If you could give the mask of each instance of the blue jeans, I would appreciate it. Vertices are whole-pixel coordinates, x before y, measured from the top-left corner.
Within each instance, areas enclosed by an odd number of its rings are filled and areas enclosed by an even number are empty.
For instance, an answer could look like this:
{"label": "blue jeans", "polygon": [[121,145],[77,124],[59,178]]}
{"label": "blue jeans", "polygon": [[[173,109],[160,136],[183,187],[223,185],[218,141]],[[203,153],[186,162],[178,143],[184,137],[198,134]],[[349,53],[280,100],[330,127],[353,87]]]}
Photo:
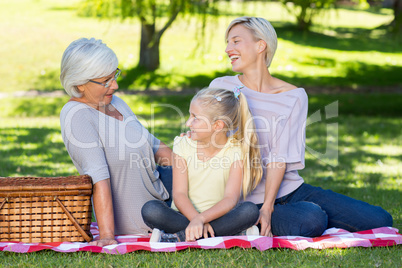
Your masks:
{"label": "blue jeans", "polygon": [[[273,213],[271,219],[271,229],[273,234],[281,236],[292,235],[311,237],[319,236],[328,228],[334,227],[343,229],[353,232],[371,229],[386,226],[392,226],[393,222],[392,216],[386,211],[380,207],[371,205],[365,202],[354,199],[347,196],[307,184],[302,184],[298,189],[283,197],[276,199]],[[260,209],[262,204],[257,204]]]}
{"label": "blue jeans", "polygon": [[159,177],[164,185],[169,194],[169,199],[165,200],[165,201],[170,207],[172,200],[172,166],[157,166],[157,170],[159,173]]}
{"label": "blue jeans", "polygon": [[[181,213],[169,207],[165,202],[158,200],[151,200],[144,204],[141,212],[145,224],[151,228],[157,228],[166,232],[167,233],[178,233],[180,240],[185,241],[185,231],[190,221]],[[255,204],[250,202],[244,202],[239,204],[225,215],[210,222],[216,236],[226,236],[235,235],[255,224],[259,217],[259,210]]]}

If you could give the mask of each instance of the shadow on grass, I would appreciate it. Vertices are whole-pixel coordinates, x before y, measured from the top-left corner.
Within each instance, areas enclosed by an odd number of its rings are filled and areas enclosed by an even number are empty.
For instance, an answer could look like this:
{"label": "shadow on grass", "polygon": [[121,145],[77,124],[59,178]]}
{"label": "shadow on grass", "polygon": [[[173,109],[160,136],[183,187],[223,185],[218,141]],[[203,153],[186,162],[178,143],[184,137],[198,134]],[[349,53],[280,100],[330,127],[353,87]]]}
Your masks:
{"label": "shadow on grass", "polygon": [[363,86],[378,87],[378,92],[381,92],[381,87],[386,85],[391,86],[401,86],[402,84],[400,77],[402,71],[402,67],[389,65],[384,66],[369,64],[357,61],[350,61],[342,63],[336,63],[333,59],[312,57],[302,63],[306,65],[319,65],[331,68],[335,65],[339,65],[340,72],[341,76],[317,76],[313,75],[307,76],[299,76],[296,74],[289,77],[283,74],[273,73],[274,76],[280,79],[299,86],[308,88],[308,86],[323,86],[323,88],[330,86],[335,87],[358,88]]}
{"label": "shadow on grass", "polygon": [[13,101],[13,106],[12,110],[8,112],[10,116],[38,117],[58,116],[61,110],[70,97],[65,96],[63,97],[52,97],[46,98],[48,97],[32,98],[18,98]]}
{"label": "shadow on grass", "polygon": [[[280,79],[296,85],[308,88],[308,86],[321,86],[326,87],[330,86],[343,87],[356,87],[382,85],[390,85],[388,86],[402,85],[400,75],[402,72],[402,66],[385,65],[387,66],[368,64],[357,61],[350,61],[342,63],[338,63],[334,60],[329,58],[315,57],[311,57],[302,63],[306,65],[319,65],[331,68],[338,64],[340,76],[300,76],[297,74],[286,75],[275,73],[273,75]],[[157,71],[150,72],[138,67],[126,71],[125,76],[118,82],[121,89],[126,89],[130,87],[143,88],[148,91],[152,88],[172,89],[172,79],[170,74],[164,73],[162,74]],[[212,80],[218,77],[234,74],[229,68],[225,71],[218,71],[208,74],[201,74],[183,77],[182,82],[179,82],[178,88],[199,88],[207,87]],[[379,86],[378,92],[381,92],[381,86]],[[130,91],[137,91],[133,89],[127,89]]]}
{"label": "shadow on grass", "polygon": [[[373,30],[369,29],[355,28],[329,28],[325,30],[333,31],[333,35],[316,32],[304,32],[297,29],[293,24],[280,22],[273,22],[279,38],[304,46],[311,46],[333,50],[350,51],[374,51],[392,53],[398,53],[402,52],[402,46],[388,34],[384,33],[387,30],[383,26]],[[297,73],[289,75],[279,74],[273,74],[278,78],[300,86],[312,86],[316,85],[335,86],[342,86],[347,87],[359,85],[367,86],[378,85],[401,85],[400,74],[402,70],[400,66],[368,64],[360,61],[348,61],[343,63],[339,63],[334,59],[330,58],[310,57],[300,64],[305,65],[333,68],[337,65],[340,70],[336,72],[339,76],[333,76],[317,77],[313,75],[307,77],[299,76]],[[191,76],[186,76],[182,74],[169,73],[158,70],[154,71],[148,71],[144,68],[138,66],[127,70],[123,70],[123,77],[118,81],[121,89],[137,88],[138,89],[148,90],[152,88],[162,89],[185,88],[202,88],[208,86],[213,79],[222,76],[235,74],[229,69],[222,71],[217,71],[206,74],[199,74]],[[52,91],[62,89],[59,80],[59,69],[48,69],[33,82],[33,89],[44,91]],[[377,30],[379,34],[371,34]]]}
{"label": "shadow on grass", "polygon": [[329,30],[334,33],[331,35],[313,31],[307,32],[298,30],[295,25],[289,23],[277,22],[272,22],[279,38],[301,45],[337,50],[348,51],[377,51],[382,52],[397,53],[402,51],[402,47],[400,44],[399,39],[395,39],[392,35],[388,33],[385,26],[381,26],[375,29],[355,28],[347,28],[341,27],[322,29],[318,30]]}
{"label": "shadow on grass", "polygon": [[[392,151],[400,145],[397,141],[402,135],[402,131],[398,127],[400,120],[396,118],[384,120],[380,117],[358,117],[348,116],[338,118],[334,121],[338,123],[337,137],[328,134],[328,124],[335,120],[333,118],[309,125],[306,134],[307,137],[306,146],[320,153],[313,156],[306,151],[306,168],[300,173],[304,174],[307,181],[316,185],[324,184],[346,186],[344,185],[354,184],[375,189],[385,186],[385,179],[395,180],[400,176],[400,172],[395,164],[402,162],[402,156]],[[328,147],[327,140],[336,139],[338,143],[335,148],[338,154],[335,156],[338,160],[337,165],[327,165],[325,161],[322,161],[323,157],[328,151]],[[384,147],[384,143],[391,147],[388,148]]]}
{"label": "shadow on grass", "polygon": [[[122,77],[119,81],[119,87],[123,89],[127,89],[134,84],[141,88],[148,90],[153,87],[165,89],[172,89],[172,78],[173,74],[167,73],[162,73],[158,70],[154,71],[149,71],[142,67],[137,66],[133,68],[125,71]],[[216,71],[211,73],[207,75],[203,74],[200,74],[192,76],[183,76],[177,87],[180,88],[200,88],[207,87],[214,78],[226,75],[233,74],[232,70],[227,70],[223,72]]]}
{"label": "shadow on grass", "polygon": [[65,165],[67,166],[72,164],[71,160],[64,146],[63,142],[58,142],[52,141],[51,136],[60,134],[60,129],[54,128],[0,128],[0,140],[7,141],[7,145],[1,146],[0,155],[0,176],[10,176],[17,173],[26,175],[37,176],[66,176],[73,175],[59,167]]}
{"label": "shadow on grass", "polygon": [[309,105],[308,109],[310,114],[324,108],[331,103],[338,102],[338,111],[339,115],[370,116],[381,116],[402,117],[402,112],[400,108],[402,105],[402,99],[400,94],[382,94],[378,93],[368,94],[361,94],[346,93],[342,94],[335,94],[331,95],[325,94],[309,95]]}
{"label": "shadow on grass", "polygon": [[[337,76],[317,76],[313,75],[307,76],[301,76],[297,73],[288,75],[273,73],[274,76],[280,79],[299,86],[308,88],[310,86],[337,87],[347,87],[345,88],[368,86],[384,85],[393,86],[402,85],[400,77],[402,70],[402,66],[368,64],[360,61],[349,61],[341,63],[336,62],[334,59],[321,57],[311,57],[305,59],[302,64],[308,66],[320,65],[320,67],[336,68],[340,69]],[[152,88],[173,90],[178,89],[189,89],[187,88],[199,89],[207,87],[212,80],[218,77],[235,74],[229,69],[222,71],[218,71],[207,74],[199,74],[192,76],[182,76],[173,78],[170,73],[161,73],[158,71],[147,71],[140,67],[135,67],[124,72],[124,76],[118,81],[120,89],[132,91],[142,91],[137,88],[144,89],[147,93]],[[40,76],[34,84],[33,89],[41,91],[50,91],[63,90],[56,74],[49,74],[45,76]],[[378,92],[381,92],[381,86],[378,86]]]}
{"label": "shadow on grass", "polygon": [[[401,108],[402,106],[402,99],[399,94],[360,94],[347,93],[343,94],[318,94],[309,96],[309,115],[337,101],[340,115],[387,116],[398,117],[402,116]],[[124,95],[120,96],[127,103],[137,116],[146,120],[157,119],[178,120],[180,116],[186,117],[188,113],[190,102],[195,92],[193,93],[157,96],[149,95]],[[59,116],[61,109],[67,101],[69,96],[48,98],[44,97],[28,98],[21,98],[10,100],[7,99],[2,101],[3,106],[11,102],[10,106],[4,107],[1,111],[3,116],[24,117],[38,117]]]}

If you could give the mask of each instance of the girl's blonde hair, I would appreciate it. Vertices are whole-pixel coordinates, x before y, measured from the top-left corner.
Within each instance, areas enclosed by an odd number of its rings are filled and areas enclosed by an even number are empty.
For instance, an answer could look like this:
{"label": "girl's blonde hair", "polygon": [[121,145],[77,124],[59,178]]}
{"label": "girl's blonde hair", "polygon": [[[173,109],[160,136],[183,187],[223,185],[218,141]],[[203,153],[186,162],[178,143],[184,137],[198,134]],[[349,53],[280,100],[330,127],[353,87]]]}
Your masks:
{"label": "girl's blonde hair", "polygon": [[233,90],[210,88],[205,88],[197,93],[193,98],[192,101],[197,100],[198,104],[205,108],[203,112],[212,122],[219,120],[223,121],[225,123],[228,132],[233,134],[233,138],[241,144],[241,151],[243,158],[243,173],[242,190],[244,198],[258,185],[262,177],[261,157],[258,145],[258,139],[253,119],[249,109],[247,101],[244,95],[241,93],[236,97]]}

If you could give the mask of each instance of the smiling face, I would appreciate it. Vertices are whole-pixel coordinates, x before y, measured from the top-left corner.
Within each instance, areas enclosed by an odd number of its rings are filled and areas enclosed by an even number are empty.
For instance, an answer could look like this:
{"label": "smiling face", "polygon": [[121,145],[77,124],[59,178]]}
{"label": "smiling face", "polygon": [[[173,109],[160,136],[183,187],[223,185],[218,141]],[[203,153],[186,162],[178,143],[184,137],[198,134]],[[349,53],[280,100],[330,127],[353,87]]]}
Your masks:
{"label": "smiling face", "polygon": [[206,143],[210,142],[214,132],[215,132],[214,126],[208,116],[203,112],[204,108],[199,103],[197,100],[193,100],[190,105],[190,109],[189,110],[190,116],[185,125],[190,128],[191,134],[191,139],[194,140]]}
{"label": "smiling face", "polygon": [[[117,82],[114,79],[107,88],[102,85],[90,82],[80,86],[77,86],[82,95],[78,100],[89,105],[95,108],[101,107],[110,104],[114,93],[118,88]],[[97,82],[104,84],[108,81],[113,78],[116,72],[116,71],[109,75],[101,78],[93,79],[91,80]]]}
{"label": "smiling face", "polygon": [[233,71],[238,72],[244,73],[244,71],[254,67],[258,64],[264,63],[264,53],[262,53],[265,49],[266,46],[264,41],[260,40],[256,41],[252,33],[246,28],[240,24],[237,24],[229,31],[227,39],[227,46],[225,51],[228,55],[231,61]]}

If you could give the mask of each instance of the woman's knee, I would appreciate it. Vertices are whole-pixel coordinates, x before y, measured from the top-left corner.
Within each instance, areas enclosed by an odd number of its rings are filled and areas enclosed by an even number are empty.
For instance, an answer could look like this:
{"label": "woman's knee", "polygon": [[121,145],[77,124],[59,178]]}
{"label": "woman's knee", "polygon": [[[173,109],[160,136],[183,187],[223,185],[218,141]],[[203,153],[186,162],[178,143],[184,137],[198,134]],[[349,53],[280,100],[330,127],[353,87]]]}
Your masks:
{"label": "woman's knee", "polygon": [[305,202],[308,207],[308,211],[307,211],[305,216],[301,222],[300,225],[300,230],[301,236],[310,237],[317,237],[322,235],[327,228],[328,224],[328,216],[326,212],[318,205],[314,203],[306,202]]}
{"label": "woman's knee", "polygon": [[273,234],[283,236],[291,235],[296,236],[315,237],[320,236],[326,229],[328,225],[328,216],[324,210],[318,205],[311,202],[302,201],[300,202],[276,206],[273,215],[272,213],[271,225]]}
{"label": "woman's knee", "polygon": [[392,227],[393,223],[393,218],[390,213],[380,207],[376,207],[377,209],[377,211],[376,212],[372,214],[371,221],[371,226],[368,228],[365,229],[372,229],[381,227],[385,227],[387,226]]}
{"label": "woman's knee", "polygon": [[385,214],[384,212],[384,225],[382,226],[387,226],[392,227],[393,225],[393,219],[392,215],[388,212],[384,210]]}

